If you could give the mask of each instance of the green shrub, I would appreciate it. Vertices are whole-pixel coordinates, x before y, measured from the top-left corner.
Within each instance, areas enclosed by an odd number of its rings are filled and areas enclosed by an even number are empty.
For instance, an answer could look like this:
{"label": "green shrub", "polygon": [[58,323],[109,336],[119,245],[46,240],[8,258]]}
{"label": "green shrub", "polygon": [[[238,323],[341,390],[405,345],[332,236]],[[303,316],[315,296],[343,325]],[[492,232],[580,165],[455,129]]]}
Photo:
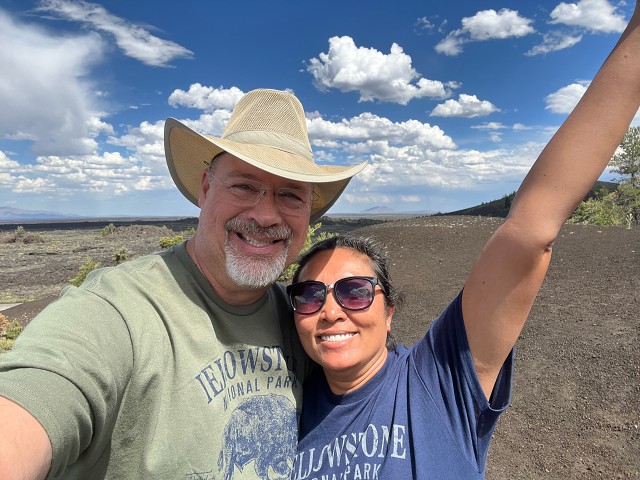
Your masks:
{"label": "green shrub", "polygon": [[12,320],[8,325],[4,331],[2,332],[2,336],[10,340],[15,340],[19,335],[22,332],[23,328],[17,320]]}
{"label": "green shrub", "polygon": [[17,320],[9,321],[6,316],[0,313],[0,352],[5,352],[10,350],[15,340],[19,335],[22,332],[23,328]]}
{"label": "green shrub", "polygon": [[101,263],[97,261],[90,257],[88,257],[85,263],[80,266],[78,273],[75,277],[70,280],[70,283],[75,286],[79,286],[83,283],[87,276],[90,272],[97,269],[101,267]]}
{"label": "green shrub", "polygon": [[113,257],[115,264],[119,264],[124,263],[128,259],[127,257],[127,253],[126,248],[122,248],[122,249],[115,253]]}
{"label": "green shrub", "polygon": [[[315,233],[321,228],[322,223],[317,223],[314,225],[310,225],[308,229],[307,236],[300,253],[300,255],[304,254],[312,245],[325,239],[336,235],[326,232]],[[293,278],[294,273],[298,266],[297,262],[294,262],[282,272],[279,278],[279,281],[287,281]]]}
{"label": "green shrub", "polygon": [[184,242],[184,238],[183,235],[177,235],[173,237],[164,237],[160,239],[160,247],[164,249],[168,248],[172,246],[180,244]]}
{"label": "green shrub", "polygon": [[599,225],[600,226],[623,226],[628,224],[627,214],[624,208],[617,201],[618,197],[616,192],[607,192],[603,190],[596,194],[596,197],[583,202],[577,207],[568,223]]}
{"label": "green shrub", "polygon": [[195,235],[196,229],[195,227],[192,227],[188,229],[183,231],[182,234],[185,238],[191,238]]}
{"label": "green shrub", "polygon": [[630,229],[633,225],[640,225],[640,127],[630,127],[624,137],[616,153],[609,162],[612,172],[622,175],[619,183],[615,190],[610,192],[603,190],[596,193],[596,197],[580,204],[570,220],[571,222],[607,226],[612,225],[625,226]]}
{"label": "green shrub", "polygon": [[9,340],[5,338],[1,337],[0,338],[0,353],[4,353],[10,350],[11,350],[12,346],[13,346],[14,340]]}
{"label": "green shrub", "polygon": [[26,244],[37,243],[44,243],[44,239],[41,235],[30,232],[27,232],[23,226],[18,226],[12,235],[7,238],[3,239],[2,243],[22,243]]}
{"label": "green shrub", "polygon": [[115,225],[112,223],[109,224],[101,229],[101,235],[104,237],[110,235],[114,233],[116,229]]}
{"label": "green shrub", "polygon": [[28,232],[22,240],[24,244],[40,243],[44,243],[45,241],[43,237],[41,235],[30,232]]}

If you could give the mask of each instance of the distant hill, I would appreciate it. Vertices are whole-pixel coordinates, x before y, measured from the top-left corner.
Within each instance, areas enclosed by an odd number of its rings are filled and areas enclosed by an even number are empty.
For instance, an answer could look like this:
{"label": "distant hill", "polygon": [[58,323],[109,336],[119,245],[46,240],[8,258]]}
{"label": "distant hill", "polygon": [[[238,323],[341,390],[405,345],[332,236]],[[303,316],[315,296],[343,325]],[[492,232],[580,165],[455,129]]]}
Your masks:
{"label": "distant hill", "polygon": [[377,215],[380,214],[391,214],[395,213],[394,210],[386,206],[375,206],[362,211],[359,213],[364,215],[373,214]]}
{"label": "distant hill", "polygon": [[[512,202],[515,196],[515,191],[502,197],[502,198],[464,209],[446,213],[439,213],[435,215],[458,215],[481,216],[506,217],[509,212]],[[618,184],[614,182],[609,182],[597,181],[584,200],[594,197],[597,192],[604,188],[610,191],[616,190]]]}
{"label": "distant hill", "polygon": [[499,199],[488,202],[483,202],[482,204],[467,208],[445,213],[439,213],[435,215],[460,215],[479,216],[502,217],[506,217],[511,206],[512,201],[515,196],[515,191]]}
{"label": "distant hill", "polygon": [[78,216],[47,211],[42,211],[28,210],[10,207],[6,207],[0,206],[0,222],[26,221],[39,220],[51,220],[68,219],[79,218]]}

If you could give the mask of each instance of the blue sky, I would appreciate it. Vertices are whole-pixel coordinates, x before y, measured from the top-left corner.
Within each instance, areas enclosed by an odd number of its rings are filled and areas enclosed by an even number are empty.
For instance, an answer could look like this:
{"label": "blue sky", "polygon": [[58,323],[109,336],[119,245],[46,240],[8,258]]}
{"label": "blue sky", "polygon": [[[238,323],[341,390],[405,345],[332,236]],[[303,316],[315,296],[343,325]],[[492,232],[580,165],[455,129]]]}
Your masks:
{"label": "blue sky", "polygon": [[228,2],[141,0],[88,2],[73,0],[0,0],[0,206],[91,216],[147,215],[197,215],[198,209],[180,195],[171,180],[165,163],[162,136],[165,117],[175,117],[200,132],[220,135],[234,105],[243,92],[262,87],[291,90],[304,104],[313,148],[317,163],[346,165],[368,160],[369,166],[354,179],[330,213],[354,213],[379,205],[398,211],[451,211],[494,199],[514,191],[549,138],[577,102],[631,16],[632,4],[604,0],[554,1],[477,0],[444,2],[371,0],[364,2],[239,1]]}

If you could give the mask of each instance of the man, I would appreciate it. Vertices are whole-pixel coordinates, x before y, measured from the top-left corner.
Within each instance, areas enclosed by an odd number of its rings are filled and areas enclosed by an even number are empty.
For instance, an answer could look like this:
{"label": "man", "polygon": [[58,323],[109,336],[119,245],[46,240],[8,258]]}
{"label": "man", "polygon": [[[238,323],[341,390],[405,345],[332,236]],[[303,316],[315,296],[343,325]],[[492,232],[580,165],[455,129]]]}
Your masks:
{"label": "man", "polygon": [[274,283],[282,269],[293,261],[305,241],[308,225],[328,210],[364,163],[351,168],[316,165],[310,148],[302,105],[292,94],[260,88],[245,95],[236,106],[221,138],[202,136],[172,118],[165,124],[165,150],[170,173],[181,192],[201,209],[198,228],[191,241],[161,254],[143,257],[116,267],[94,271],[80,288],[67,288],[61,297],[41,313],[20,336],[12,351],[0,357],[0,478],[80,478],[84,479],[199,478],[289,478],[295,452],[297,413],[300,409],[301,383],[308,366],[291,321],[291,313],[282,287]]}

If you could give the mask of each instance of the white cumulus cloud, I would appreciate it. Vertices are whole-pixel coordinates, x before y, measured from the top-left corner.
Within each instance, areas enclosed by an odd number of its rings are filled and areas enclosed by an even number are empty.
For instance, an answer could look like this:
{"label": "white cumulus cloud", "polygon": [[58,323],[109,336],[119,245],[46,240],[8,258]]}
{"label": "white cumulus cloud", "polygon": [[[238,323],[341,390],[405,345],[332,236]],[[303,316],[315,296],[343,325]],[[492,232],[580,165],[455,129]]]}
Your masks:
{"label": "white cumulus cloud", "polygon": [[580,0],[575,3],[559,3],[553,10],[550,15],[552,24],[560,24],[581,27],[594,32],[609,33],[619,33],[623,31],[626,26],[626,21],[622,15],[616,14],[616,8],[606,0]]}
{"label": "white cumulus cloud", "polygon": [[489,115],[489,114],[500,111],[497,107],[490,102],[485,100],[480,100],[474,95],[460,94],[458,100],[450,99],[441,104],[437,105],[429,115],[433,117],[465,117],[470,118]]}
{"label": "white cumulus cloud", "polygon": [[321,145],[329,147],[339,147],[353,150],[355,144],[366,151],[386,149],[388,145],[401,145],[406,144],[439,149],[452,149],[456,147],[454,141],[438,127],[423,123],[416,120],[408,120],[404,122],[393,122],[386,118],[380,117],[371,113],[364,113],[350,119],[344,119],[339,122],[331,122],[318,117],[307,121],[310,139],[314,145]]}
{"label": "white cumulus cloud", "polygon": [[450,191],[459,189],[472,190],[483,184],[487,186],[497,181],[518,184],[524,176],[541,150],[543,144],[526,144],[516,150],[498,149],[484,151],[470,150],[442,150],[403,146],[393,147],[380,154],[371,155],[369,167],[356,176],[350,184],[350,202],[357,203],[363,196],[373,197],[384,194],[396,199],[403,198],[402,202],[410,202],[409,198],[425,198],[425,189],[445,189]]}
{"label": "white cumulus cloud", "polygon": [[96,34],[56,36],[34,25],[18,22],[0,9],[0,63],[4,72],[12,73],[3,75],[0,97],[3,113],[0,117],[0,136],[9,139],[25,139],[33,141],[33,149],[36,153],[59,154],[79,154],[92,152],[96,147],[95,137],[101,133],[111,133],[112,127],[102,121],[88,76],[88,69],[102,58],[104,44]]}
{"label": "white cumulus cloud", "polygon": [[521,16],[517,11],[504,8],[498,11],[492,9],[480,11],[473,16],[463,18],[461,28],[451,32],[440,42],[436,45],[435,50],[439,53],[451,56],[459,55],[462,51],[462,46],[467,43],[495,39],[502,39],[526,36],[535,32],[534,28],[531,26],[532,20]]}
{"label": "white cumulus cloud", "polygon": [[0,151],[0,170],[14,170],[20,168],[20,164],[16,161],[12,160],[2,151]]}
{"label": "white cumulus cloud", "polygon": [[174,107],[181,106],[200,109],[206,112],[212,112],[216,110],[223,109],[232,110],[235,105],[244,94],[244,92],[235,86],[228,89],[204,86],[199,83],[191,84],[188,91],[177,89],[169,96],[169,104]]}
{"label": "white cumulus cloud", "polygon": [[545,97],[546,109],[554,113],[562,114],[566,114],[570,113],[582,97],[586,90],[590,82],[578,82],[561,88]]}
{"label": "white cumulus cloud", "polygon": [[329,38],[329,52],[319,54],[317,58],[310,59],[307,69],[313,76],[318,89],[335,88],[343,92],[357,91],[360,95],[360,101],[370,101],[377,100],[405,105],[412,99],[426,97],[444,98],[449,96],[448,88],[453,86],[434,80],[424,78],[413,68],[411,57],[404,52],[401,46],[394,43],[388,55],[373,48],[357,47],[351,37],[346,36]]}

